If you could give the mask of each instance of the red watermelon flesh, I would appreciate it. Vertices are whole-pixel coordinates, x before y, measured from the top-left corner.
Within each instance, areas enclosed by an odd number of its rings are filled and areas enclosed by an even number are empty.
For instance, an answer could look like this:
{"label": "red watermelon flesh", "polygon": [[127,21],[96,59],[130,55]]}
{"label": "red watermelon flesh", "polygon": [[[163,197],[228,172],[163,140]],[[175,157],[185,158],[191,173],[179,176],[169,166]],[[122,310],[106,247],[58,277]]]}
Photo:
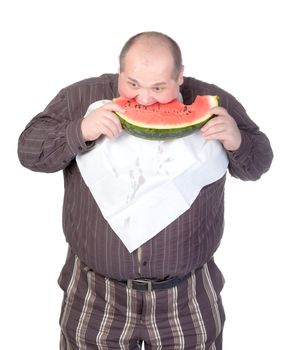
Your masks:
{"label": "red watermelon flesh", "polygon": [[203,96],[197,96],[191,105],[186,105],[176,99],[166,104],[157,103],[147,106],[141,105],[134,99],[128,99],[121,97],[114,99],[113,102],[121,106],[125,109],[125,114],[116,112],[120,119],[124,129],[129,133],[141,137],[149,139],[167,139],[185,136],[202,127],[212,116],[210,109],[218,105],[218,96],[205,95]]}

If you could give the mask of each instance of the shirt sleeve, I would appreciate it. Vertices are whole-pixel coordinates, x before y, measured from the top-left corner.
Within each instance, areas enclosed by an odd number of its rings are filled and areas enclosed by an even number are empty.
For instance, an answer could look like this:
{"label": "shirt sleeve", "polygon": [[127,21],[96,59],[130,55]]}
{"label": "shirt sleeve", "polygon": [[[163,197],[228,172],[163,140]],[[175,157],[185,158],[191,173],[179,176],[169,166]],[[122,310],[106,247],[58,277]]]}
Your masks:
{"label": "shirt sleeve", "polygon": [[258,180],[263,174],[269,170],[273,157],[273,152],[268,138],[250,118],[241,104],[233,97],[231,97],[228,110],[229,113],[236,121],[241,133],[242,141],[239,149],[233,152],[227,152],[229,160],[229,173],[233,176],[243,180]]}
{"label": "shirt sleeve", "polygon": [[34,171],[45,172],[54,172],[65,168],[77,155],[86,151],[93,147],[94,142],[84,142],[81,131],[81,123],[83,119],[83,115],[71,115],[68,106],[67,95],[67,91],[61,90],[57,96],[51,101],[44,111],[35,116],[29,123],[20,136],[18,142],[18,153],[19,159],[22,165]]}

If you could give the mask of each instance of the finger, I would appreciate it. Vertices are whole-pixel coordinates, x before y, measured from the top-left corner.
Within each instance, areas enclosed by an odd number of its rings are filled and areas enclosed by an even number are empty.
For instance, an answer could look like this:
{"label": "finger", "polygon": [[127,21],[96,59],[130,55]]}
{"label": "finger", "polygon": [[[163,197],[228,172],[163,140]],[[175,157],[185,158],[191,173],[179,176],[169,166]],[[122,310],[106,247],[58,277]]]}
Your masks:
{"label": "finger", "polygon": [[113,113],[109,112],[105,114],[105,117],[110,120],[110,121],[116,125],[120,132],[122,129],[122,127],[121,122],[117,115]]}
{"label": "finger", "polygon": [[205,137],[217,134],[218,133],[225,133],[226,131],[226,127],[225,129],[224,125],[220,124],[215,126],[214,126],[203,132],[202,133],[203,136]]}
{"label": "finger", "polygon": [[112,123],[105,122],[107,123],[103,123],[100,125],[100,129],[101,133],[109,138],[112,138],[118,136],[120,132],[119,131]]}
{"label": "finger", "polygon": [[111,118],[112,119],[107,118],[103,120],[102,123],[105,127],[106,128],[111,132],[112,136],[117,136],[122,130],[121,124],[119,120],[117,118],[115,121]]}
{"label": "finger", "polygon": [[223,124],[224,122],[224,118],[219,116],[217,116],[213,118],[208,121],[201,129],[202,132],[204,132],[208,130],[210,128],[214,126],[219,124]]}
{"label": "finger", "polygon": [[211,113],[209,114],[222,115],[229,115],[227,110],[225,108],[218,106],[216,107],[211,108],[209,112]]}
{"label": "finger", "polygon": [[107,103],[102,107],[105,109],[109,111],[112,111],[121,113],[125,113],[125,109],[124,108],[120,106],[115,103],[111,102]]}
{"label": "finger", "polygon": [[221,132],[216,132],[209,134],[205,135],[203,134],[204,139],[207,140],[217,140],[221,142],[224,142],[226,138],[226,133],[223,131],[219,131]]}

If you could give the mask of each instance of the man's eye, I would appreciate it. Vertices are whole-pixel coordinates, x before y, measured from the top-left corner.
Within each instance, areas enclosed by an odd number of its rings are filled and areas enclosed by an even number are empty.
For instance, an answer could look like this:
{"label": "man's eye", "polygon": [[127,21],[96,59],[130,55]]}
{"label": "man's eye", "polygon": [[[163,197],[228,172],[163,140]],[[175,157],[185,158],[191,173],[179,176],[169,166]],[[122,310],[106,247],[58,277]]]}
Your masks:
{"label": "man's eye", "polygon": [[139,86],[135,83],[131,82],[129,84],[132,88],[136,88]]}
{"label": "man's eye", "polygon": [[153,88],[155,92],[159,92],[163,90],[163,88],[159,87],[155,87]]}

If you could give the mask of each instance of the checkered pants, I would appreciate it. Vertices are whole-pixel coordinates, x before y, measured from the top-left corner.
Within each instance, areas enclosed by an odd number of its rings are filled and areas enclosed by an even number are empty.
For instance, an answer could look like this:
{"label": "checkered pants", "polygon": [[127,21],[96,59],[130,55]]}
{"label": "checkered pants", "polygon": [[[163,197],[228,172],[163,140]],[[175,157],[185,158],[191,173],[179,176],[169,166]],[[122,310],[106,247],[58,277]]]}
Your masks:
{"label": "checkered pants", "polygon": [[213,350],[222,349],[222,333],[225,317],[220,295],[219,294],[223,286],[223,278],[213,260],[191,274],[189,278],[176,286],[165,290],[140,291],[129,288],[126,285],[98,275],[91,270],[82,265],[78,258],[74,256],[75,260],[73,270],[69,272],[68,285],[61,286],[65,292],[60,320],[61,330],[60,350],[139,349],[144,341],[145,349],[155,350],[159,349],[178,350],[182,349]]}

